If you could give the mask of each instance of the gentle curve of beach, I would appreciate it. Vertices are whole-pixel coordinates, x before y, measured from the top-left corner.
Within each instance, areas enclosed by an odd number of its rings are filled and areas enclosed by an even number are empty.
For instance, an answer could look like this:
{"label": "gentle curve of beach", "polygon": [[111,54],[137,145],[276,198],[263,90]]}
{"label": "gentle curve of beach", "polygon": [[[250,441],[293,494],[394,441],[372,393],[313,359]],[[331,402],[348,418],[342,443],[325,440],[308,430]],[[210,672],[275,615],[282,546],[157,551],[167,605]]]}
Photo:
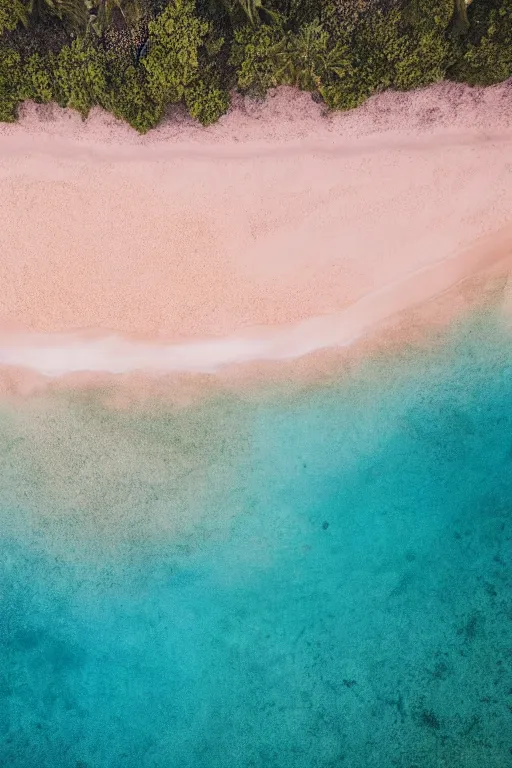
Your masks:
{"label": "gentle curve of beach", "polygon": [[512,305],[512,85],[478,91],[447,84],[408,94],[382,94],[357,111],[329,117],[307,95],[281,89],[260,105],[239,102],[219,124],[206,131],[177,115],[144,139],[99,111],[83,124],[75,113],[26,105],[20,123],[0,126],[0,649],[0,766],[15,768],[363,768],[370,766],[505,768],[511,755],[510,563],[512,476],[512,335],[500,309]]}
{"label": "gentle curve of beach", "polygon": [[328,347],[345,346],[385,319],[433,297],[512,254],[512,83],[483,90],[445,84],[406,94],[382,93],[354,112],[329,116],[306,94],[279,88],[262,106],[239,100],[220,124],[204,130],[178,115],[144,138],[97,110],[84,124],[73,112],[27,104],[19,123],[0,127],[0,283],[0,364],[32,369],[47,376],[84,371],[213,371],[231,363],[295,358]]}

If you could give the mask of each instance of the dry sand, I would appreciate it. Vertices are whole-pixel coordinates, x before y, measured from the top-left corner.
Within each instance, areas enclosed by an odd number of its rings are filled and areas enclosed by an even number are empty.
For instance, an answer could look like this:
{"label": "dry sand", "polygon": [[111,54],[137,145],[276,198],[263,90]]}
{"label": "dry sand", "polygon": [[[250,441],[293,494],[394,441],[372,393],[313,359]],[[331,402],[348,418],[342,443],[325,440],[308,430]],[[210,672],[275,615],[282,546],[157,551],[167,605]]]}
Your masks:
{"label": "dry sand", "polygon": [[[212,372],[238,364],[298,358],[362,339],[378,326],[452,288],[477,273],[506,264],[512,253],[512,82],[484,90],[445,84],[406,94],[380,94],[356,111],[330,116],[306,94],[280,88],[259,106],[240,99],[218,125],[204,130],[178,113],[147,137],[141,137],[98,110],[84,124],[75,113],[27,104],[18,124],[0,126],[0,364],[4,364],[3,383],[18,381],[20,369],[54,377],[89,371],[127,375],[139,369],[161,373]],[[436,303],[425,322],[439,322],[439,313],[452,317],[457,301]]]}

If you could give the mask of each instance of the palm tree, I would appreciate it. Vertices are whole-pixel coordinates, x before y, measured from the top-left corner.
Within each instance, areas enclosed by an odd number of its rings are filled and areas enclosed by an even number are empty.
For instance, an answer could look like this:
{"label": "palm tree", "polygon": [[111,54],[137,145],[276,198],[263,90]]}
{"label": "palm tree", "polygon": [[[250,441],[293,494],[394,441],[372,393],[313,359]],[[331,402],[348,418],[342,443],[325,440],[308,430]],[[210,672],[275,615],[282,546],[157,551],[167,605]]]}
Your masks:
{"label": "palm tree", "polygon": [[237,0],[239,5],[247,17],[249,21],[253,26],[257,26],[261,20],[260,14],[271,13],[265,9],[261,1],[262,0]]}
{"label": "palm tree", "polygon": [[233,26],[240,22],[248,21],[254,27],[258,26],[265,18],[271,21],[278,20],[278,14],[263,5],[262,0],[221,0],[222,3],[230,18]]}
{"label": "palm tree", "polygon": [[84,0],[28,0],[27,7],[27,11],[29,16],[35,15],[39,16],[43,14],[45,10],[68,22],[75,28],[81,28],[87,23],[87,13]]}
{"label": "palm tree", "polygon": [[297,34],[288,33],[284,38],[275,45],[271,53],[277,65],[276,74],[276,81],[290,84],[305,90],[319,89],[326,84],[326,79],[334,74],[340,77],[345,75],[350,65],[345,47],[340,45],[329,48],[329,35],[317,19],[302,26]]}
{"label": "palm tree", "polygon": [[81,33],[86,33],[90,28],[101,38],[105,31],[112,23],[115,12],[119,14],[129,30],[142,19],[145,4],[144,0],[28,0],[27,10],[29,14],[40,14],[46,10],[67,22],[73,29]]}
{"label": "palm tree", "polygon": [[83,0],[88,12],[89,24],[100,38],[106,29],[113,24],[114,13],[118,13],[123,20],[126,27],[129,31],[134,27],[142,20],[144,13],[144,5],[143,0]]}

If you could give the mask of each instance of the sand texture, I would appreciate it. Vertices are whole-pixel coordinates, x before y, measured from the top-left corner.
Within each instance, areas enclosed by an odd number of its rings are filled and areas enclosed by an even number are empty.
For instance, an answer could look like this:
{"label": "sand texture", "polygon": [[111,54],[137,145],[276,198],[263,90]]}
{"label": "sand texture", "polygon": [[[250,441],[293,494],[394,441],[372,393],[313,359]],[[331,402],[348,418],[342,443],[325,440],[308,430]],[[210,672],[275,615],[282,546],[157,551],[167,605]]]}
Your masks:
{"label": "sand texture", "polygon": [[296,358],[328,347],[348,345],[379,323],[453,287],[462,280],[507,258],[512,252],[512,83],[483,90],[445,84],[406,94],[380,94],[356,111],[330,116],[307,95],[285,88],[274,91],[263,105],[239,100],[218,124],[205,130],[178,114],[144,138],[99,110],[84,122],[73,112],[27,104],[18,123],[0,127],[0,363],[54,376],[83,371],[126,373],[136,370],[210,372],[237,362]]}

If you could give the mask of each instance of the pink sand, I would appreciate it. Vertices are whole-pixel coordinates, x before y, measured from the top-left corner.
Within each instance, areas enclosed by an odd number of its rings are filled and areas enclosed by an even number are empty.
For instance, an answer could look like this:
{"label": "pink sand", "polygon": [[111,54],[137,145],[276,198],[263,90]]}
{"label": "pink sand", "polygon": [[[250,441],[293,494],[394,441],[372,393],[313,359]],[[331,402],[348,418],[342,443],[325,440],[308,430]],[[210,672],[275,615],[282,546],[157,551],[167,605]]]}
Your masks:
{"label": "pink sand", "polygon": [[19,124],[0,126],[0,365],[33,369],[50,377],[81,371],[214,371],[241,361],[291,359],[329,347],[346,345],[386,320],[512,255],[512,82],[483,90],[445,84],[407,94],[381,94],[356,111],[330,116],[306,94],[278,88],[262,106],[239,99],[218,125],[204,130],[179,114],[144,138],[99,110],[83,123],[75,113],[27,104]]}

